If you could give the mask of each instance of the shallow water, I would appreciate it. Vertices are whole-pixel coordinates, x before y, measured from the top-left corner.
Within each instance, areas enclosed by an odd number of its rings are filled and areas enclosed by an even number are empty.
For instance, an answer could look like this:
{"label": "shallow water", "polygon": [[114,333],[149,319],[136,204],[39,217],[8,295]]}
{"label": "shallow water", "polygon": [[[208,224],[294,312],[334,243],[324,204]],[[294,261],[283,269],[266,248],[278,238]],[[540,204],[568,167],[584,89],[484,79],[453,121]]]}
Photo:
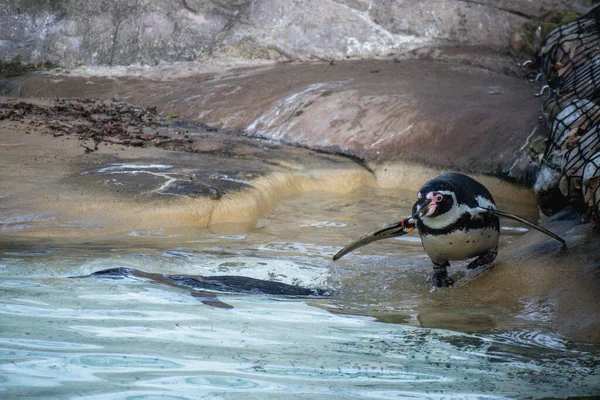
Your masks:
{"label": "shallow water", "polygon": [[[456,288],[432,290],[428,279],[432,269],[415,235],[369,245],[334,264],[330,257],[345,244],[372,229],[410,214],[413,192],[368,190],[342,196],[316,193],[281,202],[271,214],[251,224],[223,225],[201,230],[133,231],[119,236],[58,239],[22,239],[3,235],[0,257],[0,398],[169,399],[230,399],[319,398],[338,399],[442,398],[449,399],[545,398],[594,395],[600,392],[599,347],[576,345],[552,334],[548,326],[548,307],[541,301],[528,297],[513,305],[469,297],[469,284],[479,277],[463,274],[465,263],[457,263],[450,272],[459,278]],[[219,294],[220,300],[234,307],[226,310],[202,304],[187,291],[140,279],[69,278],[112,267],[132,267],[148,272],[203,275],[240,275],[330,290],[327,298],[293,298],[243,294]],[[518,239],[525,229],[505,223],[501,246]],[[536,210],[506,203],[503,207],[534,220]]]}

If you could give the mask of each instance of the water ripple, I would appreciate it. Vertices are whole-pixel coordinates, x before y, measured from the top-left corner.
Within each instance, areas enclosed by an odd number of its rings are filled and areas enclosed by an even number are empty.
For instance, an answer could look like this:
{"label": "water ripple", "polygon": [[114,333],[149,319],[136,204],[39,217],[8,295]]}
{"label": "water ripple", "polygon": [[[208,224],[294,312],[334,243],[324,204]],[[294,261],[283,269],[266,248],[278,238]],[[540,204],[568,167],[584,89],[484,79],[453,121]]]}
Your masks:
{"label": "water ripple", "polygon": [[97,309],[97,310],[90,309],[52,308],[43,308],[12,304],[0,304],[0,314],[4,314],[24,316],[46,318],[80,319],[87,320],[125,320],[129,321],[146,320],[150,319],[160,321],[180,321],[202,319],[202,317],[194,316],[187,314],[164,311],[156,311],[150,312],[123,310]]}
{"label": "water ripple", "polygon": [[32,340],[28,339],[6,338],[0,338],[0,344],[6,344],[14,346],[24,347],[34,349],[59,350],[85,350],[100,349],[104,347],[99,345],[86,344],[62,341]]}

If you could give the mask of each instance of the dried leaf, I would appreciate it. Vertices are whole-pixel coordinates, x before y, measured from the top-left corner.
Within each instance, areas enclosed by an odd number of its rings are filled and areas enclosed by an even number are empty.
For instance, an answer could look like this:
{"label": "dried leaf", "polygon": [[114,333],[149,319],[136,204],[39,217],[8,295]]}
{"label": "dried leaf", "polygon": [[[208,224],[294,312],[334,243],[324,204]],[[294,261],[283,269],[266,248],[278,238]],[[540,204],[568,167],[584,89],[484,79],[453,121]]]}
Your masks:
{"label": "dried leaf", "polygon": [[559,77],[562,77],[565,73],[569,71],[569,68],[567,67],[562,67],[564,68],[560,68],[557,72],[557,76]]}
{"label": "dried leaf", "polygon": [[572,129],[566,134],[566,138],[561,147],[561,155],[572,149],[578,142],[581,136],[582,131],[578,127]]}
{"label": "dried leaf", "polygon": [[144,134],[140,134],[138,135],[139,139],[143,140],[148,141],[156,139],[156,135]]}

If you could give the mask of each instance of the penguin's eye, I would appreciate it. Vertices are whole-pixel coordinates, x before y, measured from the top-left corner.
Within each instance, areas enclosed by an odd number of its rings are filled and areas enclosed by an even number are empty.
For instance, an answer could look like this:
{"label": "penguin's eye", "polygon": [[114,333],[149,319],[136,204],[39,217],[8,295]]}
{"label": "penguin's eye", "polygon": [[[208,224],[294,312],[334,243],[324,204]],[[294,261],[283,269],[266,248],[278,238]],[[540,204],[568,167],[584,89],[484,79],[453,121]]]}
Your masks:
{"label": "penguin's eye", "polygon": [[438,193],[434,195],[434,199],[436,203],[437,203],[441,202],[444,198],[445,197],[441,194]]}

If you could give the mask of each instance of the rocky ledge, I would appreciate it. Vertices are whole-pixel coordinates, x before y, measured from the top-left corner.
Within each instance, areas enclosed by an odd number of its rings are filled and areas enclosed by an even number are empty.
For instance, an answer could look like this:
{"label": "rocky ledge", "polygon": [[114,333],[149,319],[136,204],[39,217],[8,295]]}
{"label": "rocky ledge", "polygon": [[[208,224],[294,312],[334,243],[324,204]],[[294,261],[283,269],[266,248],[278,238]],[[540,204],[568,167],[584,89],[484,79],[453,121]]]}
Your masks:
{"label": "rocky ledge", "polygon": [[[346,192],[374,184],[373,175],[350,159],[280,144],[225,134],[217,134],[212,130],[159,117],[149,110],[118,103],[90,101],[62,101],[12,102],[5,98],[0,103],[0,150],[4,174],[0,189],[3,194],[3,206],[9,213],[3,217],[2,231],[37,235],[74,235],[119,232],[127,230],[178,227],[198,227],[227,222],[250,222],[271,209],[279,199],[313,190]],[[43,230],[44,218],[35,217],[49,212],[51,231]],[[23,214],[33,216],[31,221],[18,217]],[[57,219],[71,222],[63,224],[53,223]],[[30,222],[36,225],[35,229],[26,228]]]}
{"label": "rocky ledge", "polygon": [[170,116],[224,131],[353,157],[364,161],[371,169],[384,171],[386,163],[413,162],[430,167],[513,178],[531,184],[536,170],[535,157],[541,150],[540,142],[547,137],[546,127],[538,120],[540,100],[534,96],[540,87],[523,79],[476,67],[440,62],[409,60],[371,61],[308,63],[263,64],[254,67],[222,66],[218,69],[211,65],[191,64],[149,72],[128,70],[121,76],[100,76],[85,70],[68,74],[33,74],[13,80],[8,94],[18,97],[98,98],[104,100],[116,99],[147,107],[155,107],[162,116]]}

